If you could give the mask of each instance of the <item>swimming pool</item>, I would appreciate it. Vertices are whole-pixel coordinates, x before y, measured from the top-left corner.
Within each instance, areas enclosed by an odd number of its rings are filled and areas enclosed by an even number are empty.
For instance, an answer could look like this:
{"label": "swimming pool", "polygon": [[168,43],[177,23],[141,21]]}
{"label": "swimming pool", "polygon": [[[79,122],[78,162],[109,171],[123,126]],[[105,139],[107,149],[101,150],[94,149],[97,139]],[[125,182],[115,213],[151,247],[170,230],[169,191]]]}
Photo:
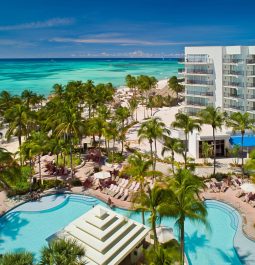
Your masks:
{"label": "swimming pool", "polygon": [[[4,253],[8,251],[13,251],[24,250],[31,251],[38,256],[41,247],[47,244],[47,238],[67,225],[72,221],[93,207],[93,205],[100,204],[107,207],[105,203],[95,198],[86,196],[64,194],[66,195],[54,195],[43,197],[40,202],[30,202],[19,206],[6,214],[0,218],[0,253]],[[234,247],[234,238],[238,237],[238,232],[243,233],[239,230],[240,226],[240,216],[236,210],[225,204],[215,201],[207,201],[206,203],[208,210],[208,220],[212,229],[208,230],[203,226],[199,224],[194,224],[187,221],[185,234],[186,252],[190,264],[195,265],[215,265],[232,264],[236,265],[247,264],[255,264],[250,262],[250,258],[244,257],[240,260]],[[141,222],[141,214],[117,208],[116,207],[115,211],[137,221]],[[251,251],[255,251],[255,242],[250,241],[246,238],[241,238],[242,247],[246,249],[246,244],[251,250],[247,248],[247,253]],[[162,224],[174,227],[174,220],[167,218],[162,220]],[[178,229],[174,229],[175,233]]]}

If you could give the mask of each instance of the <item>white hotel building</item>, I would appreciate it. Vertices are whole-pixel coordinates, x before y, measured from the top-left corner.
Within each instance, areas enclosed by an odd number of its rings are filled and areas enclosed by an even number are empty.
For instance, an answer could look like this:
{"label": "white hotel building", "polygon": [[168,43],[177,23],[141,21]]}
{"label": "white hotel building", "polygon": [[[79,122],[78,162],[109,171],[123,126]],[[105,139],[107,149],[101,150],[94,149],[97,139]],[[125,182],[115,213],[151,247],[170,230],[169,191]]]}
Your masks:
{"label": "white hotel building", "polygon": [[[208,106],[220,107],[224,111],[230,114],[234,112],[248,112],[255,119],[255,46],[209,46],[207,47],[185,47],[185,58],[180,62],[184,64],[184,69],[179,69],[179,75],[184,78],[185,94],[185,99],[182,111],[194,116],[199,111]],[[195,158],[201,158],[202,142],[205,141],[212,144],[212,130],[210,125],[203,125],[202,131],[190,134],[189,139],[188,147],[190,155]],[[222,130],[217,130],[216,135],[216,144],[217,156],[222,157],[226,155],[226,151],[230,146],[229,140],[232,132],[225,128]],[[181,138],[181,136],[176,137]]]}
{"label": "white hotel building", "polygon": [[185,47],[185,57],[183,61],[185,68],[179,70],[179,74],[185,78],[185,102],[184,111],[190,114],[194,114],[207,106],[211,105],[216,107],[220,107],[225,111],[229,113],[234,112],[249,112],[254,119],[255,117],[255,46],[209,46],[207,47]]}

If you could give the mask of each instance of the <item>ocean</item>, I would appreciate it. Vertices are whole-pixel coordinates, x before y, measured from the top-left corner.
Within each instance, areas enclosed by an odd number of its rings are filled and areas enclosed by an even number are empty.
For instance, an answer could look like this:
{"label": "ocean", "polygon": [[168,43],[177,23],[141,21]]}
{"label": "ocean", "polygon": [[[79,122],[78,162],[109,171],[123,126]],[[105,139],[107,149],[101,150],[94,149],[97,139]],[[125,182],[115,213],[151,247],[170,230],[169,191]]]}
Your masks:
{"label": "ocean", "polygon": [[24,89],[28,89],[43,95],[47,96],[51,93],[53,85],[57,83],[65,85],[68,81],[75,80],[80,80],[85,82],[87,80],[93,80],[96,84],[100,83],[111,82],[115,87],[119,87],[125,85],[125,77],[127,74],[136,75],[142,75],[140,74],[154,76],[159,80],[168,78],[178,73],[178,60],[173,58],[169,59],[0,59],[0,92],[6,90],[15,95],[20,95]]}

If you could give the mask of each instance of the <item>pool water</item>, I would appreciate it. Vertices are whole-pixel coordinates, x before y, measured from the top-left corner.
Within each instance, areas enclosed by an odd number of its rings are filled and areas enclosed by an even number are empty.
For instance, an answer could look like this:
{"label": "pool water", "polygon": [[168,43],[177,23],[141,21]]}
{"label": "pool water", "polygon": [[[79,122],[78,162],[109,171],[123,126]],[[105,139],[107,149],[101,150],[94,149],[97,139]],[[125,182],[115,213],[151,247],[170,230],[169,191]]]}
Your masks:
{"label": "pool water", "polygon": [[[44,197],[38,202],[32,202],[26,203],[14,209],[3,216],[0,220],[0,253],[4,253],[8,251],[13,251],[26,250],[34,253],[38,258],[41,247],[47,244],[46,239],[61,229],[93,207],[93,205],[99,204],[108,207],[105,203],[92,197],[73,195],[53,195]],[[239,221],[238,216],[235,210],[230,211],[221,203],[214,201],[206,201],[208,212],[208,220],[210,225],[210,229],[206,228],[200,224],[196,224],[186,221],[185,226],[185,235],[186,255],[191,265],[214,265],[233,264],[235,265],[248,264],[243,261],[241,262],[233,246],[233,242]],[[116,207],[115,211],[141,223],[141,214],[117,208]],[[164,218],[161,223],[170,227],[174,227],[174,231],[177,237],[177,229],[175,226],[175,220],[168,218]],[[34,210],[39,208],[39,212]],[[149,219],[147,214],[146,219]]]}

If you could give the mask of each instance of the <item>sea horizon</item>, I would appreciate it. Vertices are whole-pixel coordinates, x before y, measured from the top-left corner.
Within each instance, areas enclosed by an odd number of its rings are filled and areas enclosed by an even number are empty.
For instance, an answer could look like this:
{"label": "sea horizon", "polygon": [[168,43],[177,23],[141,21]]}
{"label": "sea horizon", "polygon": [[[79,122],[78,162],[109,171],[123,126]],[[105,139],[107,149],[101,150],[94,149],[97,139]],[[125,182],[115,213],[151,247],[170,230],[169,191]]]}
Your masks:
{"label": "sea horizon", "polygon": [[159,80],[165,79],[178,74],[178,58],[8,58],[0,58],[0,92],[4,90],[16,95],[20,95],[24,89],[28,89],[40,94],[47,96],[52,92],[52,88],[54,84],[59,83],[64,85],[69,81],[76,80],[80,80],[84,82],[88,80],[93,80],[95,84],[102,83],[106,83],[110,82],[117,88],[125,85],[125,76],[129,74],[137,76],[142,74],[145,75],[154,76]]}

